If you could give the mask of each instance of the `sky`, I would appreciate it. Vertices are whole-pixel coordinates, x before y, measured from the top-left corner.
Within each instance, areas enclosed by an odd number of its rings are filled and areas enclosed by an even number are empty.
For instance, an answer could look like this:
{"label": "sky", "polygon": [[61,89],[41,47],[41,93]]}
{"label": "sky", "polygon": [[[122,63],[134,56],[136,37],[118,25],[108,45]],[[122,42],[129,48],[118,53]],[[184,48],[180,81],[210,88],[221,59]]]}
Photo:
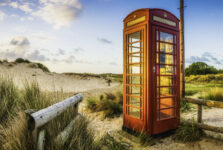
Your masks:
{"label": "sky", "polygon": [[[123,19],[131,12],[140,8],[161,8],[169,11],[179,18],[179,0],[0,0],[0,59],[7,59],[11,61],[20,57],[45,64],[52,72],[82,72],[101,73],[122,73],[123,55]],[[223,0],[185,0],[185,48],[186,66],[197,61],[202,61],[219,68],[223,69],[223,28]]]}

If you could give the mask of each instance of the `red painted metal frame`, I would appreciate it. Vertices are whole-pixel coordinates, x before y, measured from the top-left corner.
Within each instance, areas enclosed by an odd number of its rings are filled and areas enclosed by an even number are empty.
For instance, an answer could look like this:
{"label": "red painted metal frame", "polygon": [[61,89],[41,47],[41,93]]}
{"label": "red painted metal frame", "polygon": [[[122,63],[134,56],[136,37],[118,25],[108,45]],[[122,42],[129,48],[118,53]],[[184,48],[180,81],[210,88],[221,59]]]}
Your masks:
{"label": "red painted metal frame", "polygon": [[[178,127],[179,123],[180,115],[180,62],[179,39],[179,20],[172,14],[167,11],[160,9],[140,9],[131,13],[124,19],[123,44],[124,49],[123,52],[123,126],[137,131],[143,131],[149,134],[158,134]],[[166,32],[171,33],[176,35],[176,58],[177,56],[176,63],[176,85],[177,89],[176,90],[176,102],[175,100],[176,108],[176,116],[173,118],[161,120],[156,120],[157,111],[156,88],[156,76],[153,72],[153,66],[156,65],[156,42],[155,44],[156,38],[156,33],[154,33],[156,29]],[[144,91],[143,96],[144,107],[143,111],[143,116],[142,120],[132,117],[126,114],[126,108],[127,104],[126,101],[126,97],[129,96],[126,92],[127,83],[126,80],[127,76],[138,75],[133,73],[129,74],[126,73],[127,63],[127,52],[126,54],[127,49],[127,45],[126,41],[127,39],[127,35],[141,30],[145,31],[144,32],[144,45],[143,56],[144,58],[143,63],[143,67],[144,72],[143,77],[143,83],[144,81],[143,87]],[[176,22],[176,27],[175,27],[155,21],[152,19],[154,15],[159,17],[164,18],[164,12],[166,14],[165,19],[167,19]],[[147,16],[146,17],[145,21],[141,22],[129,27],[125,24],[130,21],[143,16]],[[138,52],[134,52],[129,55],[140,53]],[[161,42],[163,43],[172,44],[167,42]],[[162,75],[165,76],[173,76],[171,75]],[[142,86],[141,84],[136,86]]]}

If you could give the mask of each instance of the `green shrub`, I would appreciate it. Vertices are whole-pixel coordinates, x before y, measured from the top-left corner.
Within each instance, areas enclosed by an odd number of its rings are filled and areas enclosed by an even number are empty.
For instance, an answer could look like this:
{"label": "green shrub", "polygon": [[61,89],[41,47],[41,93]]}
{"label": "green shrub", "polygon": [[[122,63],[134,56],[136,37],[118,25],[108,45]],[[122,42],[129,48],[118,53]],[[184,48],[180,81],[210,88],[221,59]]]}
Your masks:
{"label": "green shrub", "polygon": [[8,63],[8,61],[9,60],[5,59],[4,58],[3,63]]}
{"label": "green shrub", "polygon": [[20,58],[18,58],[14,61],[17,63],[30,63],[30,61],[26,59]]}
{"label": "green shrub", "polygon": [[210,66],[203,62],[196,62],[194,63],[193,63],[188,67],[185,69],[185,74],[186,76],[193,75],[197,75],[212,74],[217,74],[218,72],[218,70],[212,66]]}
{"label": "green shrub", "polygon": [[182,121],[182,123],[177,130],[176,129],[174,136],[173,134],[173,139],[178,141],[187,142],[191,142],[200,140],[202,136],[206,135],[205,134],[201,129],[196,126],[196,123],[195,125],[193,120],[192,123],[190,123]]}
{"label": "green shrub", "polygon": [[191,110],[191,104],[190,104],[185,101],[181,99],[180,104],[180,111],[182,112],[186,112]]}
{"label": "green shrub", "polygon": [[203,94],[202,96],[201,94],[201,98],[208,100],[223,101],[223,89],[219,88],[211,88],[211,89],[204,93]]}

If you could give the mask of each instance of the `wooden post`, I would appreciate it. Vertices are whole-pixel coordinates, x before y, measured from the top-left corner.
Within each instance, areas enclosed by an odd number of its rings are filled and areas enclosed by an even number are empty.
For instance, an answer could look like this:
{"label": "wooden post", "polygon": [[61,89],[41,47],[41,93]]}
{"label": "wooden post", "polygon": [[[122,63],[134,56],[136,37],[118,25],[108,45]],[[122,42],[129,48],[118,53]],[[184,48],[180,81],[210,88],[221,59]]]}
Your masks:
{"label": "wooden post", "polygon": [[202,123],[202,105],[198,104],[198,108],[197,121],[198,123]]}
{"label": "wooden post", "polygon": [[182,96],[184,99],[185,95],[185,52],[184,37],[184,0],[180,0],[180,44],[181,60],[181,64],[182,64],[181,68],[182,78],[181,76],[182,82],[181,80],[182,84]]}
{"label": "wooden post", "polygon": [[38,137],[38,141],[37,150],[44,150],[45,134],[45,130],[41,130]]}

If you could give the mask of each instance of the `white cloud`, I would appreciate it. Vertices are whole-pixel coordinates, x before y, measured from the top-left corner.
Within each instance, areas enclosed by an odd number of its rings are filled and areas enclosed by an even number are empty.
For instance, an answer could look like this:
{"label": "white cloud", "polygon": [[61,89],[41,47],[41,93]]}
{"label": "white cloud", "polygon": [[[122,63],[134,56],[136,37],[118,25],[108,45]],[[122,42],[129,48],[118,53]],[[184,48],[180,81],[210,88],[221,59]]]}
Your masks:
{"label": "white cloud", "polygon": [[29,4],[23,4],[25,5],[20,5],[19,8],[23,11],[27,13],[33,12],[32,11],[32,10],[29,6]]}
{"label": "white cloud", "polygon": [[4,20],[4,19],[6,16],[4,12],[0,11],[0,21]]}
{"label": "white cloud", "polygon": [[[61,27],[65,27],[70,26],[72,22],[76,19],[77,15],[82,9],[82,5],[79,0],[39,0],[39,4],[37,5],[27,0],[23,1],[13,1],[15,2],[9,1],[5,2],[7,5],[13,7],[11,8],[19,9],[28,15],[29,15],[28,20],[33,20],[32,16],[33,17],[39,17],[46,22],[52,25],[56,29],[60,29]],[[19,19],[22,21],[25,19]],[[25,18],[24,16],[20,18]],[[1,18],[1,13],[0,16]]]}
{"label": "white cloud", "polygon": [[19,6],[17,2],[10,2],[9,5],[10,6],[14,8],[18,8],[18,6]]}
{"label": "white cloud", "polygon": [[77,14],[82,8],[82,6],[79,0],[40,0],[41,7],[40,5],[39,10],[33,13],[32,14],[41,18],[46,22],[50,24],[52,24],[55,29],[59,29],[62,27],[66,27],[70,25],[76,18]]}
{"label": "white cloud", "polygon": [[11,41],[9,43],[3,44],[0,45],[0,54],[1,58],[7,58],[12,59],[20,57],[24,57],[26,53],[30,50],[30,43],[27,37],[21,36],[15,36],[17,37],[13,37]]}

